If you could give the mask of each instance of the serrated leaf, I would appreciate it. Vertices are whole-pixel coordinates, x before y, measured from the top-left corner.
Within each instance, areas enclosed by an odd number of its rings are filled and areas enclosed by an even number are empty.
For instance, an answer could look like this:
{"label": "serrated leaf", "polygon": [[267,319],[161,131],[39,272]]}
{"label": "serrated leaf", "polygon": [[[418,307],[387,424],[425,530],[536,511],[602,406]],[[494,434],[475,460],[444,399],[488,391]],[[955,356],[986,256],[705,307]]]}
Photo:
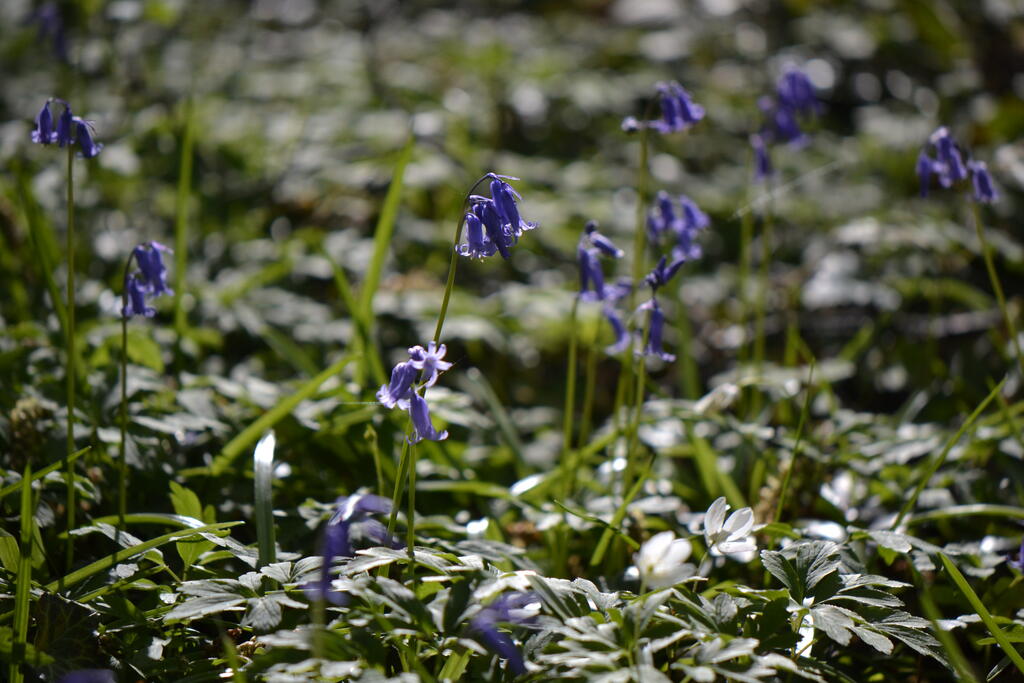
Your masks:
{"label": "serrated leaf", "polygon": [[852,636],[852,628],[856,625],[855,614],[842,608],[831,605],[818,605],[811,608],[813,619],[814,627],[821,630],[831,639],[843,645],[848,645]]}
{"label": "serrated leaf", "polygon": [[864,642],[880,652],[887,655],[892,653],[894,645],[888,638],[868,628],[864,627],[855,626],[851,628],[857,636]]}

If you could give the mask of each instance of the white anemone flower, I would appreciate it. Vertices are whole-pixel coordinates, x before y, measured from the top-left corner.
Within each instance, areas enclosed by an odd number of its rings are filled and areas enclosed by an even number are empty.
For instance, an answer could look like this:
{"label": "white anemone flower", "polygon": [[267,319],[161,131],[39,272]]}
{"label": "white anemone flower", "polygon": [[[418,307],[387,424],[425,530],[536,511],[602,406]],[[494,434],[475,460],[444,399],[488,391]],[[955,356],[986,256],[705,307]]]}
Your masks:
{"label": "white anemone flower", "polygon": [[750,506],[734,511],[727,520],[725,516],[729,506],[724,497],[719,497],[709,508],[705,515],[703,524],[705,538],[709,552],[716,554],[732,554],[747,553],[755,551],[756,547],[749,535],[753,525],[753,512]]}
{"label": "white anemone flower", "polygon": [[656,589],[675,585],[692,576],[696,569],[694,565],[684,562],[691,556],[692,546],[688,539],[676,538],[673,532],[665,531],[655,535],[645,542],[633,558],[639,574],[642,587],[648,589]]}

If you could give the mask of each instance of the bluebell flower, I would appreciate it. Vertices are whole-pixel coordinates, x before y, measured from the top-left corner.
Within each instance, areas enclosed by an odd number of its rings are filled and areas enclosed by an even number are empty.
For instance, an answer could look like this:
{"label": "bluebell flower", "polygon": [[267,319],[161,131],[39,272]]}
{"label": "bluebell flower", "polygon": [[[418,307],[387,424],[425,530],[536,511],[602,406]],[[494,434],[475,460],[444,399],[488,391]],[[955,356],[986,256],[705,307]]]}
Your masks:
{"label": "bluebell flower", "polygon": [[584,233],[592,245],[598,249],[603,254],[612,258],[621,258],[624,254],[623,250],[618,248],[606,237],[597,231],[597,223],[594,221],[588,221],[584,228]]}
{"label": "bluebell flower", "polygon": [[919,155],[916,165],[916,170],[920,183],[920,197],[927,197],[931,177],[936,171],[936,166],[937,162],[928,155],[926,151],[922,150]]}
{"label": "bluebell flower", "polygon": [[684,258],[678,258],[669,264],[666,257],[662,256],[653,270],[645,277],[644,282],[654,291],[667,284],[685,262]]}
{"label": "bluebell flower", "polygon": [[97,156],[103,148],[103,144],[95,142],[92,136],[93,129],[91,122],[86,121],[78,117],[73,117],[73,121],[76,127],[76,138],[81,155],[87,159]]}
{"label": "bluebell flower", "polygon": [[664,315],[656,299],[654,297],[640,306],[637,311],[646,310],[650,312],[649,328],[646,347],[637,353],[644,356],[653,355],[658,357],[667,362],[675,361],[675,356],[664,351],[662,347],[663,330],[665,320]]}
{"label": "bluebell flower", "polygon": [[522,625],[532,622],[540,607],[540,600],[536,594],[528,592],[506,592],[479,611],[469,622],[469,630],[482,644],[499,657],[507,660],[509,669],[517,676],[527,673],[522,654],[509,633],[498,629],[503,624]]}
{"label": "bluebell flower", "polygon": [[598,259],[598,251],[591,247],[587,247],[581,242],[577,249],[580,275],[580,299],[587,301],[602,300],[605,296],[605,287],[602,269]]}
{"label": "bluebell flower", "polygon": [[408,363],[415,369],[423,372],[427,377],[423,387],[433,386],[436,382],[440,372],[444,372],[452,367],[452,363],[443,360],[446,353],[446,345],[442,344],[438,346],[434,341],[430,341],[426,349],[418,345],[407,349],[411,359]]}
{"label": "bluebell flower", "polygon": [[605,316],[611,326],[616,339],[613,344],[606,347],[605,351],[611,355],[615,355],[629,348],[631,341],[625,325],[621,317],[615,309],[610,306],[605,306],[603,310]]}
{"label": "bluebell flower", "polygon": [[749,139],[754,153],[754,180],[758,182],[770,177],[774,173],[766,143],[762,135],[758,134],[752,134]]}
{"label": "bluebell flower", "polygon": [[470,212],[465,215],[465,221],[467,237],[467,243],[458,245],[457,250],[460,255],[481,259],[493,255],[497,249],[495,245],[484,233],[483,224],[475,213]]}
{"label": "bluebell flower", "polygon": [[136,247],[133,251],[133,255],[141,273],[149,288],[149,294],[156,296],[173,293],[167,283],[167,270],[161,255],[173,251],[161,243],[151,241]]}
{"label": "bluebell flower", "polygon": [[684,195],[679,198],[682,211],[682,216],[675,226],[678,239],[678,243],[673,252],[674,258],[687,260],[700,258],[702,254],[701,246],[695,242],[696,236],[710,224],[710,219],[691,199]]}
{"label": "bluebell flower", "polygon": [[792,112],[802,115],[817,114],[821,106],[816,97],[815,89],[808,76],[803,71],[791,65],[778,81],[776,90],[778,98],[782,106]]}
{"label": "bluebell flower", "polygon": [[410,397],[409,412],[413,425],[413,433],[409,440],[410,443],[417,443],[423,439],[434,441],[444,441],[448,436],[447,429],[437,433],[431,421],[427,402],[420,394],[413,391]]}
{"label": "bluebell flower", "polygon": [[650,126],[663,133],[671,133],[686,130],[705,117],[705,110],[699,105],[694,103],[685,89],[675,81],[670,83],[661,83],[657,86],[662,114],[662,119],[649,122]]}
{"label": "bluebell flower", "polygon": [[58,120],[56,131],[56,143],[62,148],[74,143],[74,118],[70,107],[67,103],[62,101],[64,109]]}
{"label": "bluebell flower", "polygon": [[767,140],[787,142],[796,147],[806,143],[807,137],[803,132],[798,123],[795,112],[787,107],[778,103],[771,97],[765,96],[758,99],[758,106],[764,114],[766,122],[760,134]]}
{"label": "bluebell flower", "polygon": [[309,599],[326,599],[335,604],[344,604],[344,597],[340,594],[330,590],[331,570],[335,558],[347,559],[354,556],[353,539],[367,540],[378,546],[394,548],[401,547],[400,541],[388,533],[385,525],[371,516],[391,513],[392,504],[389,499],[373,494],[354,494],[337,499],[334,512],[325,526],[322,543],[322,562],[320,578],[307,584],[304,589]]}
{"label": "bluebell flower", "polygon": [[126,278],[124,284],[125,289],[124,304],[122,308],[122,316],[126,318],[141,315],[147,317],[155,316],[156,310],[147,304],[146,295],[148,291],[146,284],[138,273],[129,273]]}
{"label": "bluebell flower", "polygon": [[647,222],[647,228],[652,240],[656,240],[663,234],[671,230],[676,223],[677,219],[673,201],[668,193],[664,191],[659,191],[655,199],[656,208],[649,212]]}
{"label": "bluebell flower", "polygon": [[53,118],[50,109],[51,100],[47,100],[35,118],[35,128],[31,134],[31,138],[32,142],[45,145],[50,144],[56,141],[56,133],[54,129]]}
{"label": "bluebell flower", "polygon": [[420,371],[410,362],[403,362],[398,364],[393,368],[389,384],[382,385],[376,394],[377,400],[390,410],[397,406],[402,409],[406,409],[410,398],[413,392],[412,386]]}
{"label": "bluebell flower", "polygon": [[967,177],[967,172],[955,141],[946,127],[942,126],[933,133],[929,141],[935,148],[940,170],[939,178],[944,187],[949,187],[953,184]]}
{"label": "bluebell flower", "polygon": [[493,200],[484,198],[472,205],[472,210],[484,227],[488,240],[495,245],[502,258],[507,260],[511,257],[509,249],[514,243],[514,238],[511,232],[507,232]]}
{"label": "bluebell flower", "polygon": [[495,207],[504,224],[508,226],[512,234],[517,238],[525,231],[534,229],[536,224],[523,220],[520,216],[516,202],[521,197],[506,180],[517,180],[519,179],[506,176],[501,176],[492,173],[488,175],[491,177],[490,190]]}
{"label": "bluebell flower", "polygon": [[994,203],[998,198],[998,194],[994,186],[986,164],[980,161],[969,161],[966,166],[970,172],[974,191],[973,194],[975,200],[982,203]]}

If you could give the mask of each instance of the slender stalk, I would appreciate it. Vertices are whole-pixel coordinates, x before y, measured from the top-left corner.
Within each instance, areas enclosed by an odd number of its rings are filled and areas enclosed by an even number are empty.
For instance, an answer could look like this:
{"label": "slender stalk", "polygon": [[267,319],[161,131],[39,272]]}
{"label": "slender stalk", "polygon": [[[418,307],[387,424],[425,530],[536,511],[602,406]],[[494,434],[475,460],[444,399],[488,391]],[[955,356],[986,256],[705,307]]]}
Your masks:
{"label": "slender stalk", "polygon": [[[119,471],[118,484],[118,529],[126,529],[125,521],[127,488],[126,444],[127,424],[127,348],[128,332],[127,317],[122,313],[122,327],[120,375],[120,436],[118,465]],[[126,293],[122,298],[123,306],[127,306]]]}
{"label": "slender stalk", "polygon": [[1024,362],[1016,328],[1010,315],[1001,284],[997,274],[991,252],[991,248],[986,238],[983,223],[981,219],[980,204],[975,201],[971,201],[973,218],[976,232],[982,248],[982,252],[989,278],[998,302],[1008,333],[1011,337],[1017,359],[1018,367],[1024,375]]}
{"label": "slender stalk", "polygon": [[[748,209],[742,214],[740,229],[740,250],[739,254],[738,287],[741,313],[741,322],[745,333],[748,320],[750,305],[748,298],[748,293],[752,256],[751,244],[753,237],[753,212],[748,201]],[[742,343],[738,350],[738,356],[741,363],[745,360],[747,345]]]}
{"label": "slender stalk", "polygon": [[570,340],[564,405],[563,418],[563,434],[561,459],[563,475],[563,499],[567,501],[575,486],[575,474],[574,459],[572,451],[572,439],[575,409],[575,393],[577,377],[578,333],[577,319],[579,298],[574,296],[570,317]]}
{"label": "slender stalk", "polygon": [[[632,484],[632,480],[637,454],[639,424],[642,413],[645,394],[644,388],[646,383],[646,362],[642,354],[639,361],[639,367],[636,373],[636,380],[633,395],[633,413],[628,430],[627,439],[626,465],[623,477],[623,491],[627,490]],[[646,349],[649,338],[651,323],[651,313],[647,314],[644,326],[641,344],[641,351]]]}
{"label": "slender stalk", "polygon": [[[67,147],[67,226],[66,235],[67,279],[66,306],[68,326],[66,338],[66,387],[67,421],[66,451],[69,455],[75,451],[74,430],[74,420],[76,383],[75,322],[75,242],[73,174],[74,148],[71,144]],[[70,570],[73,565],[73,538],[70,532],[75,528],[76,502],[73,460],[68,459],[65,475],[67,496],[66,501],[67,513],[66,569]]]}
{"label": "slender stalk", "polygon": [[410,444],[408,448],[409,457],[408,478],[408,508],[407,515],[408,519],[407,524],[407,547],[409,559],[409,564],[408,568],[411,577],[415,577],[415,514],[416,492],[416,475],[417,449],[414,444]]}
{"label": "slender stalk", "polygon": [[807,416],[809,412],[809,406],[812,390],[812,385],[815,366],[812,360],[809,372],[805,398],[799,419],[793,452],[784,476],[774,517],[774,522],[779,522],[784,507],[794,468],[801,451],[803,434]]}
{"label": "slender stalk", "polygon": [[595,394],[596,377],[598,354],[598,337],[600,329],[600,323],[593,324],[593,331],[587,349],[587,357],[585,363],[585,378],[582,411],[577,447],[582,449],[589,440],[591,427]]}
{"label": "slender stalk", "polygon": [[182,299],[184,292],[187,263],[188,209],[193,163],[194,129],[194,116],[192,99],[188,98],[185,103],[185,123],[179,163],[179,174],[175,207],[175,270],[173,303],[176,338],[176,357],[180,357],[182,340],[187,328],[185,313],[182,307]]}
{"label": "slender stalk", "polygon": [[31,485],[32,479],[31,464],[27,463],[25,468],[21,484],[19,556],[16,580],[14,615],[14,641],[12,645],[12,656],[9,668],[9,680],[13,683],[20,683],[24,680],[21,665],[26,655],[29,618],[31,580],[32,568],[31,561],[34,524],[34,496]]}
{"label": "slender stalk", "polygon": [[756,370],[758,375],[762,374],[765,357],[765,321],[767,301],[767,292],[769,288],[771,253],[772,255],[773,212],[770,206],[763,216],[761,254],[759,268],[759,284],[756,301],[755,323],[754,358]]}

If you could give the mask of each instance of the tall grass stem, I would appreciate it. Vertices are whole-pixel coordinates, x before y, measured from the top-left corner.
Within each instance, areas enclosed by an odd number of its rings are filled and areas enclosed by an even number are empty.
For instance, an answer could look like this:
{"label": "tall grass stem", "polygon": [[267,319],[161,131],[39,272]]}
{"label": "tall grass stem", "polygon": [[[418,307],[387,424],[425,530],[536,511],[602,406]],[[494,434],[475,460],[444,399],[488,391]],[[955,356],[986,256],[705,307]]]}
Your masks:
{"label": "tall grass stem", "polygon": [[176,338],[175,359],[180,358],[182,341],[187,331],[186,315],[182,305],[186,279],[188,245],[189,205],[192,180],[194,137],[195,130],[194,119],[194,107],[192,99],[187,98],[184,105],[184,129],[180,154],[179,171],[175,208],[175,264],[173,306]]}
{"label": "tall grass stem", "polygon": [[[66,454],[75,452],[74,422],[77,364],[76,366],[75,277],[75,225],[73,169],[74,165],[74,146],[67,145],[67,218],[66,241],[67,274],[66,311],[68,325],[66,339],[66,393],[67,417]],[[74,461],[68,458],[65,474],[66,489],[66,521],[68,535],[65,548],[65,566],[68,571],[73,565],[74,540],[70,532],[76,527],[76,493],[74,477]]]}
{"label": "tall grass stem", "polygon": [[1024,377],[1024,356],[1022,356],[1021,348],[1015,324],[1009,312],[1002,287],[993,260],[990,246],[986,238],[981,215],[980,204],[975,201],[971,201],[973,218],[977,236],[981,245],[982,252],[989,278],[992,286],[1009,335],[1010,335],[1016,355],[1018,368]]}

